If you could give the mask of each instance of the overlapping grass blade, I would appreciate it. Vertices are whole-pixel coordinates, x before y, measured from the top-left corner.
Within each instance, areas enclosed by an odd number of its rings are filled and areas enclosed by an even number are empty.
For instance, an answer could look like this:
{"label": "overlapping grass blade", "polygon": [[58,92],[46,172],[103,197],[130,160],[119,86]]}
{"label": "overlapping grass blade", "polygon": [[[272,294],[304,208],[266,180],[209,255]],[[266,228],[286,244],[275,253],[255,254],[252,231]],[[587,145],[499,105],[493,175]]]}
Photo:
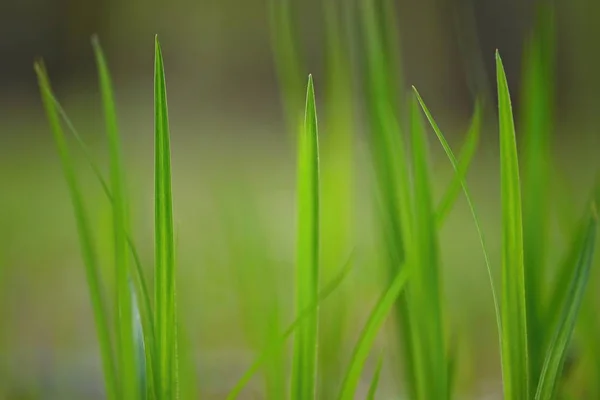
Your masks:
{"label": "overlapping grass blade", "polygon": [[143,343],[136,343],[136,338],[144,335],[134,336],[134,314],[132,301],[136,297],[131,293],[129,265],[129,252],[126,232],[128,231],[128,207],[125,192],[125,185],[124,170],[112,85],[105,57],[100,47],[98,39],[94,36],[93,45],[98,70],[100,90],[104,112],[106,132],[109,144],[110,168],[110,183],[112,198],[112,206],[116,286],[117,344],[118,356],[120,368],[119,372],[121,379],[122,395],[126,398],[136,399],[140,397],[140,388],[139,375],[145,375],[145,371],[139,372],[137,351],[136,347],[143,349]]}
{"label": "overlapping grass blade", "polygon": [[548,346],[535,397],[536,400],[551,400],[557,398],[557,389],[561,380],[561,373],[569,344],[577,319],[589,278],[593,257],[596,238],[598,217],[594,202],[591,214],[583,228],[583,240],[581,244],[579,240],[574,241],[578,254],[570,280],[562,283],[568,282],[567,291],[559,310],[559,318]]}
{"label": "overlapping grass blade", "polygon": [[110,328],[99,271],[92,234],[92,230],[87,217],[79,183],[75,173],[75,168],[62,127],[48,76],[43,63],[36,63],[35,68],[38,79],[43,102],[60,158],[64,175],[67,183],[79,235],[80,249],[86,270],[86,276],[100,350],[105,385],[106,395],[109,400],[117,400],[119,396],[115,355],[112,348]]}
{"label": "overlapping grass blade", "polygon": [[318,309],[324,301],[328,299],[340,286],[344,281],[350,271],[353,264],[353,257],[350,257],[348,261],[339,272],[334,279],[327,283],[319,293],[316,301],[297,314],[295,319],[276,340],[273,341],[265,348],[232,389],[226,399],[231,400],[236,399],[253,376],[261,367],[267,359],[275,353],[279,352],[286,341],[304,321],[305,319],[316,315]]}
{"label": "overlapping grass blade", "polygon": [[547,335],[548,329],[544,320],[544,295],[543,286],[547,281],[547,257],[550,216],[550,169],[551,163],[550,144],[553,127],[554,75],[555,58],[553,2],[540,2],[537,7],[536,21],[533,34],[528,43],[524,53],[523,106],[522,113],[524,145],[523,194],[523,231],[525,280],[527,300],[528,345],[530,357],[529,364],[531,384],[530,391],[533,396],[544,360],[544,349],[549,339]]}
{"label": "overlapping grass blade", "polygon": [[527,399],[529,395],[529,358],[527,338],[527,305],[525,283],[522,211],[520,181],[514,123],[510,96],[506,77],[499,53],[496,52],[499,118],[501,182],[502,224],[502,341],[504,395],[507,400]]}
{"label": "overlapping grass blade", "polygon": [[375,400],[375,396],[378,388],[380,377],[381,372],[383,364],[383,355],[380,355],[377,362],[375,369],[367,395],[366,400]]}
{"label": "overlapping grass blade", "polygon": [[[489,255],[478,215],[475,208],[469,188],[466,181],[466,174],[459,174],[459,164],[452,150],[439,127],[425,104],[416,88],[413,87],[416,97],[432,128],[444,150],[454,170],[460,178],[462,188],[475,224],[483,254],[490,284],[496,319],[498,335],[500,347],[502,346],[502,331],[501,316],[496,287],[494,280]],[[480,114],[478,103],[475,107],[474,120]]]}
{"label": "overlapping grass blade", "polygon": [[162,54],[160,44],[156,36],[155,43],[155,74],[154,78],[155,100],[155,305],[155,315],[154,319],[155,327],[156,353],[157,395],[159,399],[173,399],[177,392],[176,382],[178,382],[176,361],[177,339],[176,326],[177,322],[175,306],[175,257],[171,181],[170,139],[165,77]]}
{"label": "overlapping grass blade", "polygon": [[[317,300],[319,284],[319,160],[317,120],[314,89],[312,76],[309,76],[308,83],[304,129],[299,136],[298,145],[297,188],[296,289],[296,308],[298,312],[306,308]],[[318,314],[307,318],[298,328],[295,335],[292,373],[291,394],[291,400],[304,400],[314,398],[315,393],[317,358]]]}
{"label": "overlapping grass blade", "polygon": [[364,364],[371,350],[374,341],[382,325],[400,294],[403,290],[407,281],[408,273],[408,269],[401,269],[392,282],[388,289],[382,295],[373,308],[366,323],[361,332],[360,336],[354,349],[343,381],[338,399],[343,400],[351,400],[355,398],[356,389],[359,383]]}

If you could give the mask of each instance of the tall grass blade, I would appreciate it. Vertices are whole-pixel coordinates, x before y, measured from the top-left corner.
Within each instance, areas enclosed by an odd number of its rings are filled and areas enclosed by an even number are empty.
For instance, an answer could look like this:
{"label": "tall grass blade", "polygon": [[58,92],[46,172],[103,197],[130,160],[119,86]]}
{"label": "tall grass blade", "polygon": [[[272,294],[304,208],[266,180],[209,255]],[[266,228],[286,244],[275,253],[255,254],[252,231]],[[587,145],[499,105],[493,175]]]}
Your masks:
{"label": "tall grass blade", "polygon": [[353,351],[349,365],[346,371],[345,375],[338,398],[340,400],[351,400],[355,398],[356,389],[359,383],[364,364],[370,352],[375,339],[382,325],[398,297],[403,290],[407,281],[408,273],[408,269],[402,269],[396,276],[387,290],[382,295],[373,308],[356,344]]}
{"label": "tall grass blade", "polygon": [[[314,89],[312,76],[309,76],[308,83],[304,129],[299,136],[298,146],[297,199],[296,296],[296,307],[299,312],[316,301],[318,294],[319,280],[319,159],[317,121]],[[318,326],[318,313],[304,321],[297,330],[295,336],[292,373],[291,394],[291,400],[305,400],[314,398],[315,394]]]}
{"label": "tall grass blade", "polygon": [[130,292],[129,251],[126,233],[128,229],[128,207],[125,192],[125,185],[124,170],[112,85],[105,57],[101,49],[98,39],[94,37],[92,41],[98,70],[100,90],[104,112],[106,132],[109,144],[110,166],[110,183],[112,198],[113,227],[116,286],[117,328],[117,348],[120,367],[119,371],[122,387],[122,394],[125,398],[136,399],[140,397],[139,368],[137,360],[136,347],[143,348],[143,344],[136,344],[136,336],[134,336],[134,316],[132,300],[135,296]]}
{"label": "tall grass blade", "polygon": [[511,102],[507,81],[499,52],[496,52],[496,60],[498,95],[500,146],[502,225],[502,343],[504,394],[507,400],[527,399],[529,395],[529,364],[527,320],[527,301],[525,289],[525,279],[521,193],[516,141]]}
{"label": "tall grass blade", "polygon": [[76,168],[73,162],[55,103],[49,79],[44,65],[39,61],[35,67],[44,106],[61,162],[63,171],[68,187],[77,225],[81,253],[86,270],[86,276],[100,350],[106,395],[109,400],[117,400],[119,396],[115,355],[112,348],[110,328],[106,306],[104,302],[99,267],[95,251],[92,230],[87,217],[80,187],[75,172]]}
{"label": "tall grass blade", "polygon": [[380,377],[381,372],[383,364],[383,355],[380,355],[378,359],[369,389],[367,393],[366,400],[375,400],[375,396],[378,388]]}
{"label": "tall grass blade", "polygon": [[170,139],[165,77],[162,54],[160,44],[156,36],[155,43],[155,74],[154,78],[155,96],[155,306],[156,372],[158,378],[157,383],[157,395],[159,399],[172,399],[177,392],[176,383],[178,381],[176,360],[177,340],[176,326],[177,322],[175,306],[175,260],[171,182]]}
{"label": "tall grass blade", "polygon": [[[597,212],[594,204],[592,214],[584,227],[584,241],[578,249],[578,255],[570,280],[562,283],[568,282],[568,289],[559,313],[560,317],[555,329],[548,347],[535,397],[536,400],[551,400],[556,398],[564,362],[580,308],[589,279],[593,257],[597,231]],[[576,240],[575,245],[580,244]]]}

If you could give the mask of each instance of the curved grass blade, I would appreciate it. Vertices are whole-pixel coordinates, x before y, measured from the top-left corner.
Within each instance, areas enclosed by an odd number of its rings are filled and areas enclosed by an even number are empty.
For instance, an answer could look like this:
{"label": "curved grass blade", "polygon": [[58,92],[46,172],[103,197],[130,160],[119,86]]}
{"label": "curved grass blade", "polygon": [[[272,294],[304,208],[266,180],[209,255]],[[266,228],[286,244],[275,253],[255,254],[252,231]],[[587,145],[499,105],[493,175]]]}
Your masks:
{"label": "curved grass blade", "polygon": [[375,396],[377,391],[380,378],[380,376],[383,364],[383,354],[381,354],[378,359],[377,363],[369,389],[367,393],[367,395],[366,400],[375,400]]}
{"label": "curved grass blade", "polygon": [[389,288],[385,291],[372,310],[367,322],[363,328],[352,354],[350,362],[343,381],[338,399],[341,400],[350,400],[354,399],[355,394],[363,368],[377,334],[395,302],[402,291],[407,281],[408,275],[408,270],[403,267],[392,282]]}
{"label": "curved grass blade", "polygon": [[298,314],[295,319],[286,329],[283,333],[266,348],[262,352],[239,380],[230,392],[226,399],[231,400],[236,399],[244,388],[249,382],[254,375],[261,367],[265,361],[281,348],[286,341],[304,321],[307,317],[313,317],[316,313],[319,307],[342,283],[350,271],[352,266],[352,256],[333,280],[330,282],[319,292],[317,300],[312,303]]}
{"label": "curved grass blade", "polygon": [[465,180],[476,151],[479,140],[481,128],[481,108],[479,102],[476,102],[475,109],[465,140],[461,148],[458,158],[456,171],[441,200],[436,210],[436,219],[438,227],[442,226],[453,207],[461,190],[461,183]]}
{"label": "curved grass blade", "polygon": [[526,399],[529,395],[529,358],[527,338],[527,302],[525,288],[525,280],[522,209],[519,171],[515,131],[510,96],[506,77],[499,52],[496,52],[496,59],[499,117],[502,214],[502,341],[504,393],[506,400]]}
{"label": "curved grass blade", "polygon": [[161,48],[157,36],[155,42],[155,73],[154,77],[155,93],[155,264],[155,326],[157,390],[158,399],[173,399],[177,392],[176,383],[178,379],[177,375],[176,354],[177,344],[175,298],[175,260],[171,181],[170,141],[165,76]]}
{"label": "curved grass blade", "polygon": [[73,162],[60,121],[60,117],[55,104],[49,79],[43,63],[35,63],[35,69],[38,79],[43,103],[59,154],[64,175],[68,186],[78,231],[81,253],[86,270],[86,276],[100,350],[106,393],[108,400],[115,400],[119,398],[115,359],[110,338],[110,330],[108,320],[108,313],[104,302],[99,267],[95,252],[92,235],[92,231],[86,213],[83,199],[77,179]]}
{"label": "curved grass blade", "polygon": [[[298,312],[316,301],[318,294],[319,262],[319,158],[317,121],[314,90],[312,76],[309,76],[308,81],[304,130],[299,136],[298,149],[297,205],[296,290],[296,305]],[[291,400],[308,400],[315,396],[317,350],[318,324],[318,311],[317,314],[307,318],[296,331],[295,337],[292,372],[291,395]]]}
{"label": "curved grass blade", "polygon": [[136,336],[134,336],[134,313],[132,301],[134,297],[130,289],[129,254],[126,232],[128,231],[128,206],[125,191],[125,185],[124,170],[112,85],[107,63],[97,37],[93,37],[92,41],[99,77],[99,83],[105,119],[105,127],[109,145],[110,167],[110,183],[112,198],[113,227],[116,286],[117,328],[118,332],[117,346],[120,368],[119,373],[121,378],[122,394],[125,398],[135,399],[140,398],[139,367],[137,359],[136,348],[143,348],[143,344],[136,343]]}
{"label": "curved grass blade", "polygon": [[[568,289],[561,308],[559,321],[555,329],[547,351],[535,397],[536,400],[551,400],[556,398],[557,390],[569,344],[589,279],[596,239],[598,216],[594,205],[592,213],[584,227],[584,240],[579,247],[577,260],[568,285]],[[574,243],[579,246],[579,240]]]}

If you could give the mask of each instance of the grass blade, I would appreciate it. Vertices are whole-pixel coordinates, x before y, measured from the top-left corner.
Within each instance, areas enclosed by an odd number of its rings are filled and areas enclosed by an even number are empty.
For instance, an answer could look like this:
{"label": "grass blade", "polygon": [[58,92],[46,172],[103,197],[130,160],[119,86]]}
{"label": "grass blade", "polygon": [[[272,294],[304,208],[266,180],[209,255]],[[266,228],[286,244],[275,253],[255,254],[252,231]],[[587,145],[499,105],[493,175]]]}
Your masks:
{"label": "grass blade", "polygon": [[110,166],[110,183],[112,198],[113,228],[116,276],[116,295],[118,340],[117,344],[122,390],[122,397],[136,399],[140,397],[139,366],[137,360],[136,347],[143,349],[143,345],[136,344],[136,336],[134,336],[134,316],[132,300],[135,296],[131,293],[129,265],[129,251],[126,233],[128,229],[128,207],[125,193],[124,170],[114,99],[111,81],[105,57],[101,49],[98,39],[94,37],[92,41],[98,70],[100,90],[104,112],[106,131],[109,144]]}
{"label": "grass blade", "polygon": [[[561,373],[567,351],[588,282],[593,258],[597,229],[597,213],[594,205],[592,214],[584,227],[584,239],[578,250],[578,256],[568,285],[568,289],[560,310],[560,318],[548,347],[535,397],[536,400],[551,400],[556,398],[558,385],[561,380]],[[577,246],[580,241],[574,241]]]}
{"label": "grass blade", "polygon": [[[298,312],[316,301],[318,292],[319,264],[319,170],[317,121],[314,90],[312,76],[309,76],[308,82],[304,130],[299,137],[298,159],[297,226],[296,305]],[[291,395],[292,400],[307,400],[315,397],[318,324],[318,313],[304,321],[296,332],[294,347]]]}
{"label": "grass blade", "polygon": [[155,264],[155,316],[156,360],[156,372],[158,379],[157,395],[159,399],[174,399],[177,392],[176,384],[178,381],[176,360],[177,338],[176,326],[177,322],[175,310],[175,260],[171,182],[170,139],[165,77],[161,48],[157,36],[155,42],[155,75],[154,79],[155,91]]}
{"label": "grass blade", "polygon": [[87,218],[83,199],[77,179],[73,162],[60,121],[59,114],[56,107],[48,75],[42,63],[36,63],[35,68],[39,83],[43,103],[59,154],[63,171],[68,187],[77,225],[81,253],[86,270],[86,276],[100,350],[106,393],[108,400],[116,400],[119,396],[117,380],[115,358],[110,337],[110,330],[108,320],[108,313],[104,302],[98,262],[96,257],[92,235],[92,229]]}
{"label": "grass blade", "polygon": [[378,332],[405,285],[407,281],[408,275],[407,269],[403,268],[397,275],[390,286],[383,294],[376,304],[371,312],[367,322],[363,328],[352,354],[350,362],[343,381],[338,399],[341,400],[350,400],[354,399],[355,394],[365,362],[368,356]]}
{"label": "grass blade", "polygon": [[507,400],[526,399],[529,395],[529,379],[527,329],[527,304],[525,286],[522,209],[519,171],[515,133],[511,102],[507,81],[500,55],[496,51],[496,60],[498,95],[500,146],[502,215],[502,342],[504,394]]}
{"label": "grass blade", "polygon": [[367,395],[366,400],[375,400],[375,396],[377,391],[380,378],[380,376],[383,364],[383,354],[379,356],[377,363],[371,382]]}

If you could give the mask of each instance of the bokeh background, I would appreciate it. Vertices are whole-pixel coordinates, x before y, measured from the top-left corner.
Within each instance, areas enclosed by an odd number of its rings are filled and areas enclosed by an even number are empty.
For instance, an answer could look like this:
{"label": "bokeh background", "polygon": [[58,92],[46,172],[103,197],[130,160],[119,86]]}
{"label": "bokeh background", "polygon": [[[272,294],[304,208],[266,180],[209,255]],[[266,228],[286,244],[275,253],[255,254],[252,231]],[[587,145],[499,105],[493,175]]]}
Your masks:
{"label": "bokeh background", "polygon": [[[101,392],[101,376],[90,307],[69,199],[39,97],[32,62],[43,57],[60,100],[101,165],[106,166],[102,119],[90,36],[98,34],[108,58],[115,84],[120,127],[124,140],[136,238],[146,264],[152,263],[153,63],[154,34],[159,34],[164,51],[172,133],[180,298],[203,392],[222,398],[252,359],[241,326],[227,239],[219,215],[220,198],[231,189],[245,184],[243,194],[255,200],[267,242],[269,262],[279,266],[280,297],[272,299],[291,311],[294,232],[294,147],[286,133],[283,108],[272,56],[266,0],[130,1],[105,0],[0,0],[0,398],[92,398]],[[459,144],[472,110],[475,94],[495,92],[494,50],[501,50],[515,104],[518,109],[524,44],[533,27],[535,0],[398,0],[397,7],[401,38],[404,82],[417,87],[454,144]],[[556,1],[557,55],[557,101],[554,140],[557,179],[567,186],[573,200],[572,213],[577,216],[599,161],[598,115],[600,86],[600,2],[592,0]],[[463,341],[469,342],[464,369],[472,371],[478,393],[493,393],[498,387],[499,370],[491,298],[476,234],[465,203],[461,199],[441,234],[449,309],[463,328]],[[498,267],[499,188],[495,120],[489,114],[481,145],[469,177],[492,252],[494,265]],[[324,64],[325,44],[321,0],[292,1],[295,20],[307,64],[304,73],[314,73],[319,104],[325,84]],[[361,125],[357,129],[357,248],[373,247],[370,172]],[[83,158],[80,163],[89,201],[88,210],[97,227],[97,244],[110,276],[110,210]],[[354,332],[381,289],[380,274],[367,255],[353,275],[357,320]],[[453,175],[449,164],[432,138],[432,166],[438,194]],[[554,251],[559,254],[565,243],[557,222]]]}

